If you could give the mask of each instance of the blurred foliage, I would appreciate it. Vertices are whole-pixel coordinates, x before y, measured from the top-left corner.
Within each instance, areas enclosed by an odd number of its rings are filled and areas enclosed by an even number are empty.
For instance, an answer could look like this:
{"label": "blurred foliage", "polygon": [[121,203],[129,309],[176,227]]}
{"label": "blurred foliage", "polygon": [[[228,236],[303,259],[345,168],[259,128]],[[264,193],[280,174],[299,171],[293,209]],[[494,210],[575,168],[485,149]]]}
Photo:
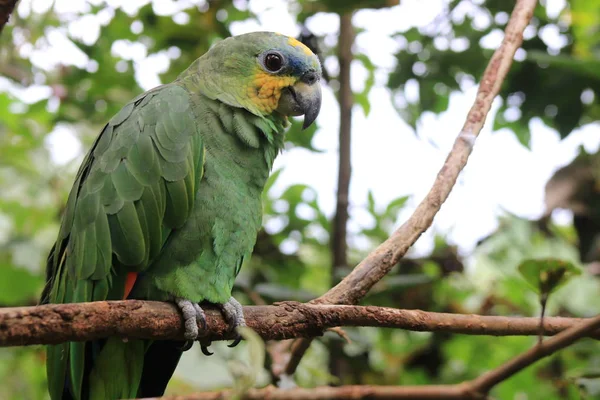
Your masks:
{"label": "blurred foliage", "polygon": [[[598,53],[598,24],[597,10],[600,3],[596,1],[572,1],[560,15],[549,16],[544,7],[537,7],[531,24],[525,32],[522,49],[517,52],[514,63],[501,90],[502,104],[496,116],[493,129],[508,128],[516,134],[521,143],[528,146],[530,138],[528,125],[531,119],[537,118],[558,131],[563,139],[581,124],[597,120],[600,115],[600,108],[596,100],[600,93],[600,59]],[[447,109],[451,92],[469,87],[481,76],[491,54],[498,46],[514,2],[489,0],[485,2],[479,1],[451,0],[446,13],[440,16],[429,26],[398,33],[397,38],[401,44],[395,71],[390,74],[389,86],[397,92],[395,104],[406,121],[415,126],[422,113],[429,111],[439,113]],[[418,98],[406,97],[403,91],[408,83],[418,84]]]}
{"label": "blurred foliage", "polygon": [[[60,2],[22,1],[16,15],[0,37],[0,234],[0,306],[34,305],[43,285],[43,262],[56,236],[60,215],[82,154],[66,164],[58,164],[51,159],[52,146],[79,145],[87,149],[101,127],[124,103],[142,91],[141,70],[157,72],[162,82],[170,81],[216,41],[229,35],[231,24],[255,19],[251,1],[142,1],[140,7],[99,0],[73,2],[68,12]],[[573,209],[576,226],[555,226],[547,218],[536,223],[505,215],[497,231],[481,241],[473,253],[466,256],[437,236],[432,254],[403,260],[368,294],[366,304],[449,312],[537,316],[540,302],[516,269],[523,261],[553,258],[581,267],[581,262],[594,262],[549,297],[548,315],[589,316],[600,312],[598,264],[596,236],[600,229],[598,202],[597,155],[582,155],[554,177],[546,190],[550,213],[555,207]],[[528,123],[536,117],[566,137],[573,129],[598,118],[600,1],[573,0],[560,15],[550,15],[540,6],[502,91],[502,105],[494,127],[511,129],[525,146],[529,143]],[[395,39],[400,45],[395,69],[380,69],[365,54],[354,54],[366,72],[361,92],[354,93],[357,104],[367,115],[370,111],[369,94],[377,73],[387,73],[393,101],[401,115],[414,126],[424,112],[440,113],[448,108],[451,92],[468,89],[481,74],[513,7],[513,1],[451,1],[444,12],[429,26],[396,32]],[[332,219],[320,207],[316,190],[304,184],[290,185],[279,195],[272,189],[282,171],[274,171],[264,195],[265,229],[260,233],[255,253],[238,278],[234,293],[245,304],[292,300],[306,301],[326,291],[331,280],[329,239]],[[400,384],[443,384],[474,378],[535,344],[535,337],[478,337],[368,328],[346,329],[353,342],[344,346],[345,372],[341,383]],[[584,340],[503,382],[491,394],[498,398],[575,399],[600,395],[600,344]],[[228,385],[242,390],[256,380],[260,386],[270,380],[255,352],[265,353],[260,339],[253,339],[233,351],[220,346],[211,360],[189,351],[168,390],[174,394]],[[45,399],[44,351],[41,347],[0,349],[0,399]],[[355,263],[390,234],[408,201],[405,196],[381,206],[375,193],[367,194],[364,210],[373,220],[349,239],[351,260]],[[313,386],[333,381],[327,370],[328,344],[341,339],[330,332],[313,344],[295,377],[300,386]],[[395,5],[394,1],[287,1],[290,13],[301,23],[320,13],[340,13]],[[295,120],[287,139],[289,146],[318,152],[312,141],[318,126],[303,132]],[[335,43],[306,35],[318,45],[322,60],[335,56]],[[337,72],[333,66],[327,71],[328,81],[335,90]],[[69,59],[57,57],[56,48],[69,49]],[[407,96],[408,86],[417,84],[418,97]],[[579,257],[584,245],[588,257]],[[550,33],[559,39],[547,40]]]}
{"label": "blurred foliage", "polygon": [[525,279],[536,292],[545,298],[551,293],[563,285],[572,277],[576,275],[580,275],[581,271],[571,263],[556,259],[529,259],[520,264],[518,269]]}
{"label": "blurred foliage", "polygon": [[545,189],[545,197],[547,210],[545,214],[549,215],[556,209],[568,209],[574,214],[574,226],[579,242],[579,249],[580,259],[584,262],[592,262],[600,260],[600,209],[598,205],[600,201],[600,153],[592,154],[588,153],[581,147],[579,154],[571,163],[557,171],[548,182]]}

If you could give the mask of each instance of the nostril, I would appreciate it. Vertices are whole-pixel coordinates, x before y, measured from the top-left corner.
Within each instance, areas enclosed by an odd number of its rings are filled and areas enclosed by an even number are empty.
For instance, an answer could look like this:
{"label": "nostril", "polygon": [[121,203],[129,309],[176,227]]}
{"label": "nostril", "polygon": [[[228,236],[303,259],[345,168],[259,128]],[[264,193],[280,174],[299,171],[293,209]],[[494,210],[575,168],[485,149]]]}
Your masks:
{"label": "nostril", "polygon": [[302,81],[307,84],[310,85],[314,84],[318,79],[318,75],[313,71],[308,71],[310,72],[306,72],[302,77]]}

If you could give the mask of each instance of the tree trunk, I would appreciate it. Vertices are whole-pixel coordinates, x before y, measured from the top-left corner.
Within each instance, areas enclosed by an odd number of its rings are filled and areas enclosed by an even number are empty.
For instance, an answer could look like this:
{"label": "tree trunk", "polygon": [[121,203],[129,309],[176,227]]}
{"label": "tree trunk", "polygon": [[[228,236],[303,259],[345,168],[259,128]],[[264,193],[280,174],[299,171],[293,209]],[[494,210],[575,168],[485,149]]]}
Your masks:
{"label": "tree trunk", "polygon": [[[347,252],[347,228],[349,200],[349,189],[351,174],[351,130],[353,98],[350,79],[350,70],[353,57],[352,48],[355,34],[352,24],[352,14],[348,13],[340,16],[340,30],[338,43],[339,77],[339,85],[338,100],[340,107],[339,152],[338,182],[336,212],[333,227],[332,252],[332,270],[331,279],[332,286],[336,285],[338,280],[336,269],[348,267]],[[337,378],[340,383],[348,366],[344,356],[343,343],[340,339],[333,339],[330,343],[330,360],[329,365],[330,373]]]}

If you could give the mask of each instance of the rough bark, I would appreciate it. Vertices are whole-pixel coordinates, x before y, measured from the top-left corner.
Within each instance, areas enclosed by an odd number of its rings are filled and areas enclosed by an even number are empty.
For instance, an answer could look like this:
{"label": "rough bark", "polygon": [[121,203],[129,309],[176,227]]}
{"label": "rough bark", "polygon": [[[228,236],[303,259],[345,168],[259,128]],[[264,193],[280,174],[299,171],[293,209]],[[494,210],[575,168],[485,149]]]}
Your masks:
{"label": "rough bark", "polygon": [[[115,336],[132,338],[183,339],[182,317],[176,307],[169,303],[128,300],[119,301],[48,305],[0,309],[0,346],[18,346],[38,344],[54,344],[69,341],[81,341]],[[244,308],[247,324],[264,339],[280,340],[292,338],[320,336],[328,328],[339,326],[365,326],[395,328],[417,331],[448,332],[465,334],[505,336],[510,335],[538,335],[539,318],[528,318],[438,313],[377,307],[322,305],[315,305],[292,302],[285,302],[270,306],[249,306]],[[207,329],[201,336],[214,341],[230,339],[234,336],[228,330],[228,326],[217,309],[206,307]],[[545,335],[554,335],[586,319],[546,317],[543,322]]]}

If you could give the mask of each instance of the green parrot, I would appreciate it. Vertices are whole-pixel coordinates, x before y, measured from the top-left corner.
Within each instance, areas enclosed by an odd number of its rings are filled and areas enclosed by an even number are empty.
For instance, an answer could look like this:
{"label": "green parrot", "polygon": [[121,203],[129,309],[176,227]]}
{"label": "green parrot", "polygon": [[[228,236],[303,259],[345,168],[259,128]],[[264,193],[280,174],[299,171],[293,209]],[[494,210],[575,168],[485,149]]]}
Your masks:
{"label": "green parrot", "polygon": [[84,159],[68,199],[57,240],[48,257],[46,285],[41,303],[64,303],[129,299],[143,299],[174,302],[183,314],[187,342],[109,339],[49,346],[47,352],[47,373],[51,399],[108,399],[161,396],[183,352],[198,336],[199,328],[205,324],[204,313],[199,304],[204,301],[220,305],[223,314],[233,327],[245,324],[241,305],[231,296],[232,286],[244,260],[251,255],[262,220],[261,194],[276,156],[282,149],[289,116],[304,115],[304,129],[318,116],[321,103],[321,67],[317,57],[305,45],[293,38],[270,32],[257,32],[224,39],[197,60],[173,82],[147,91],[127,104],[105,126]]}

